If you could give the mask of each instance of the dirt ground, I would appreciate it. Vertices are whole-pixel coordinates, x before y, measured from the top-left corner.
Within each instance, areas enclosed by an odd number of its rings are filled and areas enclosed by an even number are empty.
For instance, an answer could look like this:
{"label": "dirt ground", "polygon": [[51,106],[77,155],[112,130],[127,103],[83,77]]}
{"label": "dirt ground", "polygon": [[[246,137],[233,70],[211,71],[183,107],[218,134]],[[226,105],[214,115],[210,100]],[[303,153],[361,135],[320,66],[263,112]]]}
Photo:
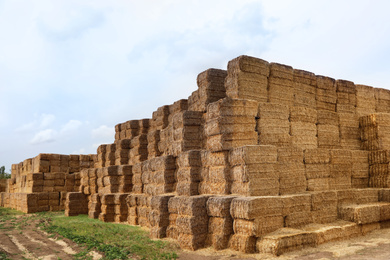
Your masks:
{"label": "dirt ground", "polygon": [[[334,259],[352,259],[356,260],[363,259],[390,259],[390,229],[380,229],[372,232],[366,235],[348,240],[329,243],[321,245],[315,248],[308,248],[298,251],[290,252],[278,257],[264,254],[255,254],[247,255],[229,250],[215,251],[211,249],[203,249],[195,252],[183,251],[178,252],[179,260],[236,260],[243,259],[247,260],[268,259],[276,259],[280,260],[291,259],[303,260]],[[9,259],[36,259],[49,260],[54,259],[58,260],[75,259],[72,255],[82,251],[83,249],[73,242],[67,239],[57,240],[53,238],[48,234],[36,227],[39,220],[37,219],[30,220],[27,225],[25,218],[20,217],[9,221],[0,229],[0,253],[6,253]],[[91,259],[100,259],[101,255],[93,251]],[[3,259],[4,254],[0,254],[0,260]]]}

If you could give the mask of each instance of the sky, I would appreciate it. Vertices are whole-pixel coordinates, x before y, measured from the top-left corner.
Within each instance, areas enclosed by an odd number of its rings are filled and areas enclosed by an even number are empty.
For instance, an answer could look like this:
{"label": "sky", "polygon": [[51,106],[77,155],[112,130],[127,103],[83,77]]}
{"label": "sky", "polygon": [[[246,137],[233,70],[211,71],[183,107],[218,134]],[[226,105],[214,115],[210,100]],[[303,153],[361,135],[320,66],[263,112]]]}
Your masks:
{"label": "sky", "polygon": [[93,154],[101,143],[114,143],[114,125],[133,119],[149,118],[157,108],[187,97],[197,89],[196,78],[199,73],[209,68],[227,69],[227,62],[241,55],[250,55],[272,62],[277,62],[323,75],[381,88],[390,88],[390,1],[336,0],[262,0],[189,0],[185,1],[173,0],[160,1],[154,0],[137,1],[129,0],[33,0],[0,0],[0,166],[5,165],[7,170],[11,169],[11,165],[43,153],[78,154]]}

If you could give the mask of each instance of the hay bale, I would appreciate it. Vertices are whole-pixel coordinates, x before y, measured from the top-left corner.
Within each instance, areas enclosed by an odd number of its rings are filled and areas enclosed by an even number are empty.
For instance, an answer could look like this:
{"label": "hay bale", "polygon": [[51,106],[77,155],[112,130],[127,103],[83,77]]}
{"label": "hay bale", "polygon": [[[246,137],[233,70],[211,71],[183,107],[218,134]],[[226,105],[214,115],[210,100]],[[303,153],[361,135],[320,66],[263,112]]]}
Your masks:
{"label": "hay bale", "polygon": [[256,237],[254,236],[242,235],[238,234],[234,234],[230,239],[229,244],[229,248],[238,251],[245,253],[254,253],[256,250]]}
{"label": "hay bale", "polygon": [[232,200],[230,212],[232,217],[236,219],[245,219],[249,220],[257,218],[256,217],[272,215],[281,215],[283,206],[282,205],[282,201],[280,197],[276,196],[270,196],[268,197],[239,197]]}

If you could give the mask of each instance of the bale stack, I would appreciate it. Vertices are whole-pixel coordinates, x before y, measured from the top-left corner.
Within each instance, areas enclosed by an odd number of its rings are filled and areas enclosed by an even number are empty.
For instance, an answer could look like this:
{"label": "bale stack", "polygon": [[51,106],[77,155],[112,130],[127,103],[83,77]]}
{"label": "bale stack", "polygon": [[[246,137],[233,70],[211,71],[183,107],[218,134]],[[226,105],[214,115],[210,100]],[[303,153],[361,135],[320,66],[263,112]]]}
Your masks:
{"label": "bale stack", "polygon": [[390,113],[390,91],[387,89],[375,88],[374,92],[376,103],[376,107],[375,111],[378,113]]}
{"label": "bale stack", "polygon": [[201,159],[202,165],[200,177],[201,182],[199,184],[199,194],[230,194],[231,179],[230,178],[230,168],[228,160],[228,151],[215,152],[205,151],[201,151]]}
{"label": "bale stack", "polygon": [[338,200],[337,191],[319,191],[311,193],[311,215],[314,223],[320,223],[318,224],[329,223],[337,220]]}
{"label": "bale stack", "polygon": [[293,106],[294,102],[294,92],[293,83],[294,75],[292,66],[287,66],[282,64],[274,63],[270,63],[269,68],[270,68],[270,72],[268,80],[268,102],[281,104],[289,106]]}
{"label": "bale stack", "polygon": [[[27,183],[26,186],[27,187],[26,192],[30,193],[39,192],[43,192],[44,182],[43,177],[43,173],[30,173],[32,174],[28,174],[26,178]],[[4,181],[6,181],[5,178]],[[4,187],[5,189],[5,184]],[[72,189],[71,191],[73,191]]]}
{"label": "bale stack", "polygon": [[368,188],[369,186],[369,153],[370,152],[366,151],[353,150],[352,152],[351,150],[352,162],[352,169],[351,184],[352,188]]}
{"label": "bale stack", "polygon": [[359,117],[369,115],[367,114],[375,113],[376,111],[376,101],[375,97],[374,88],[370,86],[360,85],[356,85],[356,111]]}
{"label": "bale stack", "polygon": [[115,220],[115,194],[113,193],[107,194],[107,193],[101,195],[101,212],[98,217],[99,220],[105,222],[114,222]]}
{"label": "bale stack", "polygon": [[324,149],[318,148],[320,149],[309,149],[304,152],[305,171],[307,182],[307,191],[322,191],[329,190],[330,180],[330,152],[328,149]]}
{"label": "bale stack", "polygon": [[199,194],[199,186],[201,174],[201,154],[199,150],[190,150],[192,151],[183,152],[178,156],[177,161],[177,167],[178,165],[177,174],[177,184],[176,191],[179,196],[191,196]]}
{"label": "bale stack", "polygon": [[340,143],[339,118],[337,113],[333,111],[327,110],[317,110],[317,130],[318,144],[318,148],[337,149],[340,147]]}
{"label": "bale stack", "polygon": [[198,75],[197,80],[198,90],[194,91],[188,99],[188,110],[192,111],[196,111],[205,112],[207,109],[207,105],[218,100],[226,97],[226,92],[224,84],[227,75],[227,71],[223,70],[215,69],[208,69]]}
{"label": "bale stack", "polygon": [[114,222],[119,223],[126,222],[128,219],[128,207],[126,201],[126,199],[129,194],[130,193],[118,193],[114,195],[114,211],[115,215],[114,218]]}
{"label": "bale stack", "polygon": [[283,209],[282,213],[284,220],[284,226],[291,228],[296,228],[313,223],[312,213],[311,211],[312,205],[311,194],[295,194],[293,195],[287,195],[281,196],[282,206],[283,204]]}
{"label": "bale stack", "polygon": [[252,57],[246,56],[240,56],[235,59],[229,61],[228,66],[227,75],[225,83],[226,91],[226,96],[231,98],[238,99],[245,99],[254,100],[260,102],[268,102],[268,85],[269,67],[269,63],[263,60]]}
{"label": "bale stack", "polygon": [[359,121],[358,115],[355,113],[345,113],[339,112],[341,113],[338,113],[340,125],[340,144],[341,148],[351,150],[360,150],[361,144],[360,136]]}
{"label": "bale stack", "polygon": [[148,158],[146,159],[151,159],[157,157],[161,155],[158,145],[160,141],[160,130],[152,130],[154,131],[150,131],[147,135],[147,144]]}
{"label": "bale stack", "polygon": [[137,211],[137,217],[138,223],[140,226],[150,228],[149,215],[151,208],[151,202],[152,196],[150,196],[146,194],[138,194],[140,195],[136,195]]}
{"label": "bale stack", "polygon": [[336,92],[337,96],[336,111],[339,113],[356,113],[356,87],[354,83],[350,81],[342,80],[336,80]]}
{"label": "bale stack", "polygon": [[246,146],[233,149],[229,155],[229,162],[232,168],[231,171],[231,193],[247,196],[262,196],[279,195],[279,173],[277,167],[277,148],[273,146],[254,145],[252,146]]}
{"label": "bale stack", "polygon": [[352,154],[350,150],[339,150],[335,149],[330,151],[331,161],[330,159],[331,166],[330,183],[329,187],[331,190],[350,189],[351,187],[351,183],[352,169],[353,163]]}
{"label": "bale stack", "polygon": [[114,143],[112,144],[108,144],[106,145],[105,160],[105,167],[107,167],[115,165],[115,158],[116,144]]}
{"label": "bale stack", "polygon": [[303,153],[303,149],[299,148],[278,148],[277,153],[277,169],[276,169],[279,174],[279,195],[290,194],[295,194],[305,192],[307,188],[307,182],[305,172],[304,158]]}
{"label": "bale stack", "polygon": [[127,193],[132,191],[133,187],[133,180],[132,165],[121,165],[119,166],[111,166],[100,169],[97,169],[96,173],[97,177],[96,181],[97,185],[97,190],[99,194],[118,193]]}
{"label": "bale stack", "polygon": [[68,216],[76,216],[80,214],[88,214],[88,199],[86,195],[81,192],[69,192],[66,197],[65,208],[65,215]]}
{"label": "bale stack", "polygon": [[106,151],[107,145],[105,144],[101,144],[97,149],[97,161],[95,163],[94,167],[97,168],[101,168],[105,167],[106,157]]}
{"label": "bale stack", "polygon": [[208,234],[208,227],[209,217],[207,214],[207,210],[206,203],[210,196],[206,195],[199,195],[195,196],[190,197],[186,196],[176,197],[178,198],[176,202],[178,203],[177,210],[176,226],[178,233],[178,241],[181,248],[186,249],[192,250],[196,250],[205,246],[205,242]]}
{"label": "bale stack", "polygon": [[169,225],[169,220],[168,201],[175,195],[159,195],[157,196],[153,196],[151,200],[151,208],[149,214],[149,222],[151,227],[150,232],[150,237],[153,238],[162,238],[166,237],[166,232]]}
{"label": "bale stack", "polygon": [[152,115],[152,119],[150,123],[151,130],[161,130],[167,127],[169,123],[168,116],[169,118],[169,107],[170,106],[166,105],[158,108],[156,112],[155,110]]}
{"label": "bale stack", "polygon": [[115,165],[123,165],[128,164],[129,160],[130,143],[132,139],[123,139],[115,141],[116,150],[115,151]]}
{"label": "bale stack", "polygon": [[258,106],[257,102],[249,100],[247,100],[225,98],[208,105],[206,116],[206,121],[205,132],[207,140],[207,149],[214,152],[228,150],[232,148],[247,145],[252,145],[257,144],[258,136],[255,130],[256,123],[255,118],[257,114]]}
{"label": "bale stack", "polygon": [[166,236],[171,239],[178,240],[179,236],[179,230],[176,224],[176,221],[178,217],[180,203],[183,197],[184,196],[175,196],[171,198],[170,198],[168,202],[169,223],[169,224],[166,230]]}
{"label": "bale stack", "polygon": [[233,219],[230,214],[231,201],[236,197],[232,196],[223,196],[221,197],[210,197],[207,201],[207,214],[209,217],[208,231],[208,235],[206,243],[207,246],[212,246],[215,250],[219,250],[226,249],[228,246],[230,238],[233,233]]}
{"label": "bale stack", "polygon": [[305,107],[316,110],[316,77],[314,73],[309,72],[301,70],[293,69],[293,77],[294,99],[294,106]]}
{"label": "bale stack", "polygon": [[317,110],[324,110],[334,112],[336,111],[336,103],[337,99],[336,88],[335,80],[333,78],[322,76],[318,76],[317,74],[317,79],[316,100]]}
{"label": "bale stack", "polygon": [[91,195],[88,204],[88,214],[89,218],[97,219],[98,218],[100,213],[101,213],[101,204],[100,195],[97,193]]}
{"label": "bale stack", "polygon": [[160,131],[160,141],[158,144],[158,148],[162,156],[172,155],[173,153],[173,145],[172,147],[173,141],[173,128],[172,123],[165,128]]}
{"label": "bale stack", "polygon": [[317,110],[307,107],[299,106],[295,106],[290,108],[290,118],[289,116],[290,124],[290,129],[292,145],[298,147],[305,149],[312,149],[317,148],[318,143],[317,136],[317,125],[316,127],[317,119]]}
{"label": "bale stack", "polygon": [[171,156],[162,156],[145,161],[142,166],[142,175],[143,193],[154,196],[172,192],[174,192],[176,187],[176,181],[175,174],[176,166],[175,157]]}
{"label": "bale stack", "polygon": [[130,148],[128,154],[128,163],[129,165],[133,165],[143,161],[147,160],[148,156],[148,146],[147,135],[145,134],[141,134],[131,139],[129,146]]}
{"label": "bale stack", "polygon": [[369,152],[369,187],[380,188],[386,188],[390,187],[389,169],[390,157],[390,151],[388,150],[379,150],[377,151],[373,151]]}
{"label": "bale stack", "polygon": [[203,128],[202,125],[203,113],[195,111],[186,111],[182,112],[179,112],[174,115],[172,119],[172,135],[173,139],[172,148],[172,155],[177,156],[181,153],[186,151],[200,149],[202,148],[202,142],[203,136],[202,132]]}
{"label": "bale stack", "polygon": [[129,194],[126,198],[126,202],[128,209],[128,218],[127,220],[128,224],[133,225],[138,225],[138,221],[137,206],[137,196],[139,196],[139,194]]}
{"label": "bale stack", "polygon": [[259,144],[264,145],[273,145],[281,147],[291,146],[290,125],[289,118],[289,107],[285,105],[281,104],[273,103],[260,103],[259,105],[257,125],[257,131],[259,134]]}
{"label": "bale stack", "polygon": [[363,150],[367,150],[371,151],[376,150],[386,150],[390,149],[390,137],[388,134],[390,130],[390,114],[384,113],[377,113],[364,116],[359,118],[359,122],[361,134],[362,146]]}
{"label": "bale stack", "polygon": [[283,209],[283,204],[280,196],[265,196],[263,197],[239,197],[232,200],[230,211],[231,215],[234,219],[233,223],[234,233],[230,240],[229,247],[234,250],[240,251],[246,253],[254,253],[256,249],[256,239],[262,237],[266,234],[274,231],[284,226]]}

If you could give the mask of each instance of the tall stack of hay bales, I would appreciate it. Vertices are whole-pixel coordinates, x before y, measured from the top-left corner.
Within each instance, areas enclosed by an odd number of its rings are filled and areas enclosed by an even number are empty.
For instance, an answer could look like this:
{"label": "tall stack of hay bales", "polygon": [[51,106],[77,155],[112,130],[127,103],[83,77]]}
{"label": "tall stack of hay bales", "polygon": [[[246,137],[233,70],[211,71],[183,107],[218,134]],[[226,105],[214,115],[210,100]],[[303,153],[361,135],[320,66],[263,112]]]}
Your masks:
{"label": "tall stack of hay bales", "polygon": [[312,149],[317,148],[318,143],[317,136],[317,110],[309,107],[299,106],[295,106],[290,108],[290,118],[289,116],[290,124],[290,130],[291,136],[292,146],[299,147],[305,149]]}
{"label": "tall stack of hay bales", "polygon": [[201,166],[199,189],[199,194],[229,194],[231,181],[230,180],[230,168],[228,160],[228,151],[221,151],[217,152],[203,151],[201,154],[201,160],[202,168]]}
{"label": "tall stack of hay bales", "polygon": [[276,63],[272,63],[269,65],[270,71],[268,82],[268,102],[287,105],[288,106],[292,106],[294,102],[294,97],[293,78],[294,80],[293,71],[292,67]]}
{"label": "tall stack of hay bales", "polygon": [[375,111],[378,113],[390,113],[390,92],[388,89],[376,88],[375,87],[374,93],[376,102],[376,106]]}
{"label": "tall stack of hay bales", "polygon": [[304,156],[303,149],[299,148],[286,148],[282,147],[277,149],[277,170],[279,174],[279,195],[290,194],[295,194],[305,192],[307,189],[307,182],[305,172]]}
{"label": "tall stack of hay bales", "polygon": [[148,147],[147,135],[145,134],[141,134],[131,139],[129,147],[130,148],[128,154],[128,163],[126,164],[133,165],[148,159],[148,151],[147,147]]}
{"label": "tall stack of hay bales", "polygon": [[324,149],[318,148],[320,149],[311,149],[305,150],[304,156],[305,166],[305,171],[307,182],[307,191],[324,191],[330,189],[330,174],[331,170],[330,161],[330,152],[328,149]]}
{"label": "tall stack of hay bales", "polygon": [[339,117],[337,113],[333,111],[327,110],[317,110],[317,128],[318,148],[337,149],[340,147]]}
{"label": "tall stack of hay bales", "polygon": [[162,156],[149,160],[145,161],[142,165],[142,175],[143,193],[154,196],[172,192],[175,190],[176,186],[175,172],[176,168],[176,162],[174,156]]}
{"label": "tall stack of hay bales", "polygon": [[362,85],[356,85],[356,113],[357,113],[359,117],[367,115],[376,112],[376,102],[374,88],[370,86]]}
{"label": "tall stack of hay bales", "polygon": [[201,155],[199,150],[193,150],[184,152],[179,155],[177,159],[177,172],[176,174],[177,178],[177,182],[176,191],[179,196],[191,196],[199,194],[199,186],[201,178]]}
{"label": "tall stack of hay bales", "polygon": [[305,107],[310,108],[316,110],[316,86],[317,82],[315,74],[310,72],[306,71],[295,69],[293,71],[293,77],[294,99],[294,106],[301,107]]}
{"label": "tall stack of hay bales", "polygon": [[331,176],[330,183],[330,190],[350,189],[351,187],[352,166],[353,166],[352,154],[350,150],[339,150],[335,149],[330,151],[331,158],[330,161],[331,165],[331,169],[330,176]]}

